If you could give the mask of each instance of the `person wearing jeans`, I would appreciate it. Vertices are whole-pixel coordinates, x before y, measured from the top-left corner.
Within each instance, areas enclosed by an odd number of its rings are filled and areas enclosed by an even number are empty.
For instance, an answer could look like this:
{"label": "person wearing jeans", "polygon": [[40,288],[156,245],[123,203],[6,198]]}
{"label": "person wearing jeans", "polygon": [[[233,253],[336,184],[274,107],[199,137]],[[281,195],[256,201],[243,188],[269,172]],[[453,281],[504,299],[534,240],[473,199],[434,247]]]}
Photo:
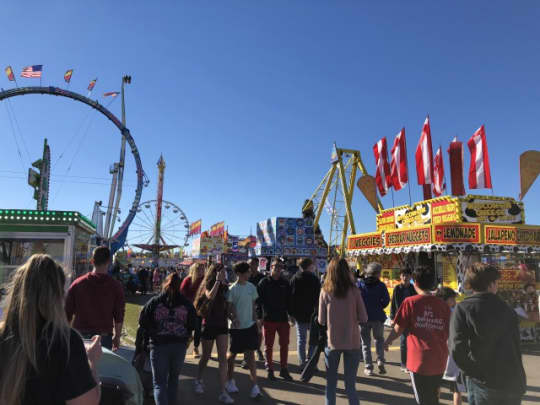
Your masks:
{"label": "person wearing jeans", "polygon": [[315,265],[311,259],[305,258],[300,263],[300,271],[295,274],[290,281],[291,291],[291,316],[295,319],[297,339],[297,347],[300,364],[303,368],[311,356],[315,347],[310,347],[307,358],[306,357],[307,332],[310,328],[312,315],[316,312],[320,291],[320,283],[318,279],[315,275]]}
{"label": "person wearing jeans", "polygon": [[154,398],[157,404],[161,405],[166,404],[172,405],[176,403],[180,371],[184,363],[187,347],[187,343],[170,343],[172,344],[156,345],[150,352],[150,358],[152,369],[154,392]]}
{"label": "person wearing jeans", "polygon": [[354,284],[353,275],[345,259],[334,258],[329,264],[325,281],[320,294],[319,305],[318,322],[322,327],[326,326],[327,340],[327,347],[325,351],[325,361],[327,369],[326,405],[336,405],[336,390],[340,357],[344,357],[344,379],[349,405],[360,405],[355,385],[358,367],[361,356],[361,345],[359,328],[354,325],[367,322],[368,318],[364,302],[359,291]]}
{"label": "person wearing jeans", "polygon": [[187,349],[188,341],[195,327],[195,310],[191,302],[180,293],[181,280],[177,273],[172,273],[165,280],[162,293],[148,301],[141,312],[139,320],[140,327],[149,338],[150,348],[150,358],[152,370],[154,391],[154,398],[156,405],[172,405],[176,404],[178,389],[178,378],[183,365]]}
{"label": "person wearing jeans", "polygon": [[386,319],[385,308],[390,302],[390,297],[385,284],[380,281],[382,266],[378,263],[373,262],[369,263],[365,271],[365,279],[358,282],[358,286],[367,309],[368,321],[360,325],[363,353],[365,364],[365,374],[369,376],[373,375],[373,367],[371,351],[371,337],[372,331],[375,342],[377,357],[377,362],[379,374],[386,374],[385,364],[384,343],[384,323]]}

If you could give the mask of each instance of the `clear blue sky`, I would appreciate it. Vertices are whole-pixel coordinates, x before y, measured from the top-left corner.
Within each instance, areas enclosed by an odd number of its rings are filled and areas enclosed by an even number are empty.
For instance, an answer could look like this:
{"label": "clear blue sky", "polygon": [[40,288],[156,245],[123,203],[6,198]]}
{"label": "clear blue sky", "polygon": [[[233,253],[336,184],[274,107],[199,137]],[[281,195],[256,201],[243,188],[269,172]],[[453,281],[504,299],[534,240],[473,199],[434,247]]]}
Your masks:
{"label": "clear blue sky", "polygon": [[[426,114],[430,113],[434,148],[441,144],[446,152],[449,141],[456,135],[465,142],[481,124],[486,124],[495,194],[517,197],[519,190],[518,155],[527,149],[539,149],[540,75],[540,4],[536,1],[455,1],[451,2],[413,1],[209,1],[95,1],[90,4],[77,1],[32,2],[32,6],[12,1],[3,5],[3,39],[0,65],[12,65],[18,76],[23,65],[44,64],[43,84],[63,85],[63,72],[74,67],[71,89],[85,94],[89,80],[98,77],[94,98],[107,91],[119,90],[122,74],[130,73],[134,80],[127,90],[127,122],[141,153],[144,168],[152,182],[143,195],[143,200],[155,198],[156,163],[162,151],[167,162],[165,198],[181,206],[191,220],[203,218],[203,228],[224,219],[231,233],[247,234],[256,222],[272,216],[298,216],[304,199],[309,197],[328,169],[332,141],[343,147],[361,150],[365,165],[374,173],[373,143],[385,135],[390,145],[399,129],[405,125],[411,161]],[[55,163],[63,150],[67,151],[54,167],[50,209],[74,209],[88,215],[95,200],[106,200],[108,193],[108,167],[119,155],[120,136],[109,121],[91,112],[91,128],[84,130],[88,107],[50,96],[24,96],[11,100],[32,160],[40,155],[43,136],[49,138]],[[2,190],[1,207],[32,207],[33,203],[18,156],[5,105],[0,105],[0,182]],[[358,231],[365,232],[375,229],[375,213],[357,192],[353,205]],[[540,184],[535,184],[525,199],[527,222],[540,224]],[[130,206],[135,182],[133,159],[128,158],[123,208]],[[407,190],[396,193],[396,205],[408,202]],[[98,185],[54,182],[63,179],[103,183]],[[421,199],[420,187],[412,185],[413,200]],[[38,80],[19,79],[19,85],[37,84]],[[12,85],[2,74],[0,86],[7,88]],[[109,107],[120,115],[119,99]],[[89,179],[58,177],[65,175],[101,178]],[[30,160],[21,146],[25,167]],[[391,197],[384,197],[383,204],[390,207]]]}

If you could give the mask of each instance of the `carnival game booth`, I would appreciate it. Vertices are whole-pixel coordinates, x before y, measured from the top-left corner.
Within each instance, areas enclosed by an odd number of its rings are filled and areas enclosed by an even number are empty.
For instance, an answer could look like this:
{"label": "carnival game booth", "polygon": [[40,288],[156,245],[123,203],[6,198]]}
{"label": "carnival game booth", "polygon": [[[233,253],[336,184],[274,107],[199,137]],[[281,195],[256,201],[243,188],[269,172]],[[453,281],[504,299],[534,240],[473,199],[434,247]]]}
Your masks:
{"label": "carnival game booth", "polygon": [[89,271],[91,253],[96,244],[96,227],[91,221],[78,212],[72,211],[48,211],[13,209],[0,209],[0,286],[8,281],[10,273],[25,262],[32,255],[38,253],[47,253],[64,266],[70,273],[73,279]]}
{"label": "carnival game booth", "polygon": [[193,240],[192,245],[192,259],[206,259],[210,257],[214,258],[223,254],[225,248],[225,244],[222,236],[209,236],[201,235],[200,237]]}
{"label": "carnival game booth", "polygon": [[467,195],[462,197],[441,197],[416,203],[411,206],[404,206],[383,210],[377,216],[377,232],[349,236],[347,254],[349,260],[357,263],[362,267],[371,261],[378,261],[383,265],[382,281],[386,283],[390,293],[399,282],[399,272],[401,268],[424,264],[432,265],[436,270],[440,284],[453,288],[461,294],[465,293],[463,283],[465,270],[473,262],[484,262],[498,265],[502,274],[498,287],[500,296],[515,309],[521,320],[521,330],[522,340],[540,342],[540,330],[538,300],[538,292],[540,285],[540,226],[525,225],[525,212],[523,203],[507,197]]}
{"label": "carnival game booth", "polygon": [[256,228],[256,245],[251,255],[260,258],[266,258],[267,260],[261,260],[260,267],[264,270],[268,270],[267,264],[268,259],[275,257],[279,257],[286,260],[288,268],[296,267],[296,260],[302,258],[312,258],[317,266],[317,270],[323,274],[326,270],[328,252],[326,247],[320,247],[315,234],[312,218],[297,218],[273,217],[257,223]]}

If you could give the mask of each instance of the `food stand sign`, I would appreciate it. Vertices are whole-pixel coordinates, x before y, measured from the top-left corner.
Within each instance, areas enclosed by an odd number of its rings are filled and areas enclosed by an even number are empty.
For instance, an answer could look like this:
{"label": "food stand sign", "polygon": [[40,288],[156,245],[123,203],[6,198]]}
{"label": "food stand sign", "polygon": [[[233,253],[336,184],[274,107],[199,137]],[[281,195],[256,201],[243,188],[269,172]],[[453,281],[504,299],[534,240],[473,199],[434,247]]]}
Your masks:
{"label": "food stand sign", "polygon": [[378,214],[376,218],[377,224],[377,229],[378,231],[389,230],[394,230],[395,228],[395,224],[394,209],[384,210],[381,214]]}
{"label": "food stand sign", "polygon": [[452,223],[456,223],[460,222],[460,213],[458,201],[457,199],[443,199],[445,200],[435,201],[431,202],[432,216],[432,223],[435,224]]}
{"label": "food stand sign", "polygon": [[451,244],[452,243],[480,243],[480,237],[481,233],[480,228],[480,224],[441,224],[433,226],[433,238],[435,243]]}
{"label": "food stand sign", "polygon": [[411,207],[407,206],[400,208],[395,208],[395,224],[397,229],[407,229],[412,228],[419,227],[423,225],[427,225],[431,223],[431,203],[427,202],[416,203]]}
{"label": "food stand sign", "polygon": [[482,196],[468,196],[465,198],[461,199],[461,213],[463,222],[475,222],[501,224],[524,224],[524,210],[523,203],[517,202],[511,198]]}
{"label": "food stand sign", "polygon": [[385,237],[385,247],[395,247],[415,245],[420,245],[427,244],[431,243],[431,229],[430,225],[425,227],[422,227],[399,231],[390,231],[386,232]]}
{"label": "food stand sign", "polygon": [[486,244],[499,245],[525,245],[540,246],[540,227],[512,226],[504,226],[484,225],[484,238]]}
{"label": "food stand sign", "polygon": [[351,235],[348,240],[348,249],[365,249],[382,248],[383,244],[382,243],[382,238],[381,233],[377,232],[376,233],[372,233],[357,235]]}

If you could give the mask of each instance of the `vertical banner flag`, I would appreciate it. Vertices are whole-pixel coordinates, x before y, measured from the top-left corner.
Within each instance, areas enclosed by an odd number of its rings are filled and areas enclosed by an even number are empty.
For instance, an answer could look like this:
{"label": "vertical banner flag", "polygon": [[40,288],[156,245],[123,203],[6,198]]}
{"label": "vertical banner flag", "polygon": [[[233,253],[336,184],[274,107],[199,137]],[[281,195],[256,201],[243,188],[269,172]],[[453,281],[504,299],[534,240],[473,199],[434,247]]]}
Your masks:
{"label": "vertical banner flag", "polygon": [[21,77],[30,78],[41,78],[42,74],[42,66],[44,65],[35,65],[31,66],[28,66],[22,69]]}
{"label": "vertical banner flag", "polygon": [[202,233],[201,232],[202,226],[202,219],[200,219],[190,224],[189,236],[191,236]]}
{"label": "vertical banner flag", "polygon": [[488,150],[484,125],[482,125],[473,135],[468,142],[468,146],[471,154],[471,158],[469,174],[469,189],[488,188],[492,188],[489,159]]}
{"label": "vertical banner flag", "polygon": [[15,81],[15,77],[12,69],[11,66],[7,66],[5,69],[5,72],[7,76],[9,81]]}
{"label": "vertical banner flag", "polygon": [[433,158],[430,125],[428,116],[424,123],[420,140],[417,147],[415,155],[418,184],[424,186],[423,190],[424,192],[424,199],[429,199],[432,197],[431,190],[431,185],[433,181]]}
{"label": "vertical banner flag", "polygon": [[376,143],[373,148],[375,158],[376,166],[376,183],[380,192],[381,196],[385,196],[388,191],[389,187],[391,187],[390,180],[390,171],[387,159],[387,144],[386,137],[384,137]]}
{"label": "vertical banner flag", "polygon": [[222,221],[211,226],[210,231],[210,236],[219,236],[224,235],[225,230],[224,223],[223,221]]}
{"label": "vertical banner flag", "polygon": [[97,78],[93,80],[89,83],[88,87],[88,91],[92,91],[94,88],[97,81]]}
{"label": "vertical banner flag", "polygon": [[446,187],[444,179],[444,167],[443,160],[442,149],[443,148],[439,147],[435,155],[434,161],[433,182],[433,192],[436,197],[438,197],[442,195]]}
{"label": "vertical banner flag", "polygon": [[451,189],[452,195],[456,196],[460,196],[465,195],[464,181],[463,176],[463,146],[462,142],[457,141],[457,137],[455,137],[450,144],[448,151],[450,163],[451,183]]}
{"label": "vertical banner flag", "polygon": [[391,184],[394,188],[397,191],[401,190],[408,182],[407,159],[407,155],[405,133],[404,127],[396,137],[391,152],[391,168],[390,172]]}
{"label": "vertical banner flag", "polygon": [[71,78],[73,73],[73,69],[68,69],[64,75],[64,79],[66,83],[70,83]]}

